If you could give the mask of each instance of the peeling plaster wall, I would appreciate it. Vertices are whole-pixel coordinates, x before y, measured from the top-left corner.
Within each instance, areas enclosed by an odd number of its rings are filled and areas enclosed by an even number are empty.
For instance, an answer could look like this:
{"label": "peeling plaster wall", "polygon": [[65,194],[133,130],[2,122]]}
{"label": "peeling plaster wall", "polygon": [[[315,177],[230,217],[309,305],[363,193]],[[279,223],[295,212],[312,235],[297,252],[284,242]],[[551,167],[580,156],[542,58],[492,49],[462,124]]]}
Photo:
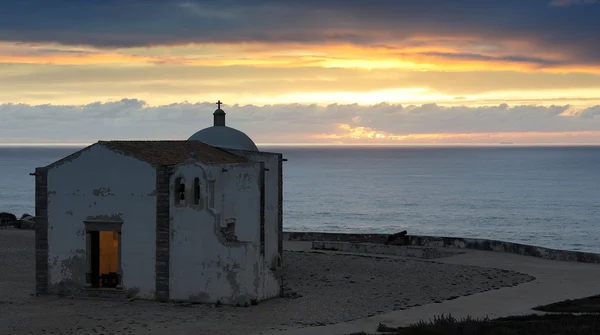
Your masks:
{"label": "peeling plaster wall", "polygon": [[72,160],[50,168],[48,172],[48,231],[50,292],[69,295],[84,286],[87,268],[86,257],[86,237],[84,220],[95,219],[122,220],[121,241],[121,259],[124,289],[137,292],[136,297],[154,299],[155,277],[155,265],[156,179],[155,169],[147,163],[113,152],[99,145],[94,145]]}
{"label": "peeling plaster wall", "polygon": [[[184,300],[205,303],[219,302],[226,304],[241,305],[250,304],[252,300],[262,300],[277,296],[279,292],[279,284],[260,251],[260,164],[254,163],[247,164],[207,165],[188,163],[175,168],[171,180],[171,233],[170,250],[169,297],[173,300]],[[174,183],[179,177],[186,183],[186,205],[175,205]],[[236,219],[235,230],[238,242],[227,241],[220,231],[226,220],[232,218]],[[200,178],[201,198],[201,205],[193,205],[193,184],[196,177]],[[214,180],[214,208],[210,207],[211,198],[209,180]]]}
{"label": "peeling plaster wall", "polygon": [[264,152],[259,152],[236,150],[229,150],[238,155],[243,156],[255,162],[263,162],[267,170],[265,173],[265,256],[271,268],[276,268],[277,262],[277,258],[279,254],[279,207],[279,161],[281,158],[281,154]]}

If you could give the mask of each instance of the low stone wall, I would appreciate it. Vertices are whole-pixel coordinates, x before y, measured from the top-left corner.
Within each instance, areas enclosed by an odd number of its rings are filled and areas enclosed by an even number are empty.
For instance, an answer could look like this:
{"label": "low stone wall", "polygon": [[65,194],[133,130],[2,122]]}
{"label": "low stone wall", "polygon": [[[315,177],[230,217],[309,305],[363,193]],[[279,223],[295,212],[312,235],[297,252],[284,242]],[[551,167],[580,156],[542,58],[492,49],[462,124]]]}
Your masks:
{"label": "low stone wall", "polygon": [[[407,235],[394,244],[429,247],[437,247],[480,250],[511,253],[545,259],[561,261],[569,261],[587,263],[595,263],[600,264],[600,254],[572,251],[559,250],[516,243],[492,240],[454,237],[442,237],[411,235]],[[386,234],[359,234],[337,233],[305,232],[284,232],[284,241],[326,241],[343,242],[366,243],[385,243],[390,235]]]}
{"label": "low stone wall", "polygon": [[385,243],[389,235],[387,234],[363,234],[341,233],[332,233],[310,232],[284,232],[283,237],[284,241],[329,241],[350,242],[373,243]]}
{"label": "low stone wall", "polygon": [[327,250],[349,252],[399,256],[426,259],[434,259],[447,257],[457,255],[465,252],[459,250],[429,247],[409,246],[387,245],[376,243],[356,243],[340,242],[318,241],[312,241],[312,250]]}

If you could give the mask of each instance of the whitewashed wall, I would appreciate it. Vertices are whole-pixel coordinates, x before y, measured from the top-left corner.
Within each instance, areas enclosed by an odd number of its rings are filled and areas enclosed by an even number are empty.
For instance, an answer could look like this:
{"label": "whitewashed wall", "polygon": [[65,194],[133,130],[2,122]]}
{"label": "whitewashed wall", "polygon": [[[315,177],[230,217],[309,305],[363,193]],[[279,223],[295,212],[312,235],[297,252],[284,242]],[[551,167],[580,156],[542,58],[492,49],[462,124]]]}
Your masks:
{"label": "whitewashed wall", "polygon": [[[279,285],[260,252],[260,163],[213,165],[208,166],[197,163],[187,163],[176,168],[171,178],[171,206],[170,281],[170,298],[174,300],[189,300],[199,302],[213,302],[220,301],[226,304],[247,304],[253,299],[261,300],[277,296],[279,292]],[[236,234],[240,242],[227,242],[220,234],[219,226],[229,218],[236,218]],[[186,184],[186,206],[178,206],[174,204],[174,182],[180,176]],[[200,177],[201,187],[201,206],[193,206],[193,182],[195,177]],[[215,208],[208,208],[210,198],[208,181],[214,178]]]}
{"label": "whitewashed wall", "polygon": [[279,199],[279,154],[263,152],[257,152],[238,150],[228,150],[256,162],[263,162],[267,171],[265,171],[265,256],[270,267],[276,269],[277,259],[279,254],[278,247],[279,225],[278,209]]}
{"label": "whitewashed wall", "polygon": [[72,159],[48,170],[48,220],[49,270],[50,290],[55,291],[68,291],[83,287],[87,269],[85,257],[86,241],[84,219],[123,219],[121,257],[124,289],[141,298],[154,299],[155,280],[156,178],[155,169],[147,163],[112,152],[101,145],[96,144]]}

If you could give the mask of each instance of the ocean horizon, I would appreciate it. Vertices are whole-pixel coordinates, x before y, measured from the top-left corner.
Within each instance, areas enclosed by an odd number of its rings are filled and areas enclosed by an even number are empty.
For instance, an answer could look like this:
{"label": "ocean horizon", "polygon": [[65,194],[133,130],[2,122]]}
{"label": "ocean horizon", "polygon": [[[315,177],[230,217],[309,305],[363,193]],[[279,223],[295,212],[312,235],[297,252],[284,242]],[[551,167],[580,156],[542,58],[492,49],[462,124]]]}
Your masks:
{"label": "ocean horizon", "polygon": [[[346,232],[351,233],[392,233],[407,230],[409,234],[485,238],[576,251],[600,252],[596,237],[600,235],[600,159],[600,146],[595,145],[469,144],[439,145],[311,145],[259,146],[261,150],[281,152],[288,161],[284,163],[284,231]],[[12,144],[0,146],[0,210],[20,215],[34,212],[34,179],[29,174],[37,167],[49,164],[80,149],[84,145],[44,145]]]}

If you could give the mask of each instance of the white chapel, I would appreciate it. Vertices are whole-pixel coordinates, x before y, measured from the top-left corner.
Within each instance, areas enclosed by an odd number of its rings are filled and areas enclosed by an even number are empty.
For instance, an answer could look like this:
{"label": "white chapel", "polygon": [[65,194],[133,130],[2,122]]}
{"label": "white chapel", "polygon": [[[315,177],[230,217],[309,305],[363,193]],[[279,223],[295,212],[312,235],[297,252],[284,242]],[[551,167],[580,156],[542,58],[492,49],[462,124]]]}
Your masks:
{"label": "white chapel", "polygon": [[188,140],[172,141],[100,141],[35,171],[36,233],[36,290],[38,294],[98,296],[230,304],[245,306],[280,295],[280,285],[277,274],[282,266],[282,154],[259,151],[252,139],[242,132],[226,125],[225,113],[219,100],[214,116],[214,125],[196,132]]}

